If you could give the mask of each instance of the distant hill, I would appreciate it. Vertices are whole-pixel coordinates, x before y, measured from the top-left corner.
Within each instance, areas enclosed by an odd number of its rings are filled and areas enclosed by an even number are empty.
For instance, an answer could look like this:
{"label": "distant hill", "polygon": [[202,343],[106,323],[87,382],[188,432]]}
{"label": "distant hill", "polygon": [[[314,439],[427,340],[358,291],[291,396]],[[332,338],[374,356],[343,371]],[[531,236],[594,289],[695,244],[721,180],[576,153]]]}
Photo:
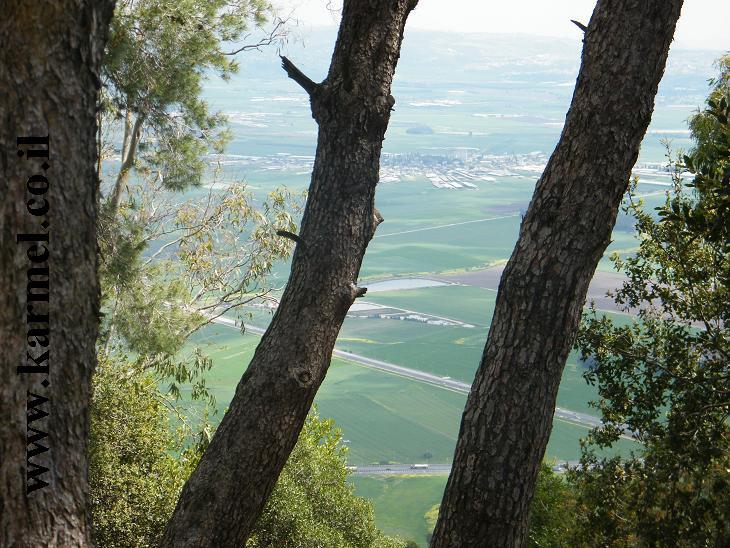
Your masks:
{"label": "distant hill", "polygon": [[[570,93],[579,68],[582,38],[577,28],[575,40],[517,34],[494,34],[460,33],[407,29],[394,84],[395,90],[400,85],[427,84],[431,85],[460,84],[480,85],[509,81],[540,82],[551,81],[564,84]],[[326,75],[336,37],[336,27],[319,27],[307,32],[293,28],[291,40],[280,52],[290,58],[314,80],[321,81]],[[686,50],[672,49],[660,95],[679,97],[697,93],[704,97],[707,88],[695,89],[698,78],[710,73],[712,63],[723,51]],[[263,52],[249,51],[238,55],[242,72],[255,79],[284,79],[275,48],[266,48]]]}

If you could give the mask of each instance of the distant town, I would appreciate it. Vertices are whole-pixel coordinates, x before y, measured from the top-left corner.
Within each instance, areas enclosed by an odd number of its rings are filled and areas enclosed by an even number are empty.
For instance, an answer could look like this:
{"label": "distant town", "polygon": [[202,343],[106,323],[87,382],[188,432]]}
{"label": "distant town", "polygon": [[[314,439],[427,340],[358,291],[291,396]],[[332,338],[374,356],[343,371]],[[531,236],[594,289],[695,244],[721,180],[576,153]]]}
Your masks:
{"label": "distant town", "polygon": [[[546,167],[548,158],[544,152],[536,151],[525,154],[491,154],[467,147],[438,150],[430,153],[383,153],[381,160],[380,183],[389,184],[425,177],[434,187],[449,190],[460,190],[478,189],[478,183],[496,182],[498,178],[537,179]],[[211,157],[211,164],[220,166],[229,171],[264,171],[279,171],[308,176],[313,168],[314,156],[278,153],[267,156],[221,155]],[[652,162],[639,162],[634,169],[634,175],[639,175],[644,183],[668,185],[669,174],[666,163]]]}

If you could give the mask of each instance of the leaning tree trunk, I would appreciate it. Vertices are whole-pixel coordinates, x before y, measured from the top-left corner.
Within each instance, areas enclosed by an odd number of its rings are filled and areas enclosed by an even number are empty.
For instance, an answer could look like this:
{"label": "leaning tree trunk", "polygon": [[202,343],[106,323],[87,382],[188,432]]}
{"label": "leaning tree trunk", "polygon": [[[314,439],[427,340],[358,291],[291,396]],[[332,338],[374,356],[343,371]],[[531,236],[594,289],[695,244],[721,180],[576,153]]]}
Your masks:
{"label": "leaning tree trunk", "polygon": [[0,546],[85,546],[90,544],[89,513],[87,507],[87,449],[90,379],[95,363],[95,346],[98,322],[98,289],[96,271],[97,152],[95,139],[98,75],[107,29],[113,11],[114,1],[60,0],[40,4],[9,0],[0,3],[0,171],[0,357],[0,459]]}
{"label": "leaning tree trunk", "polygon": [[389,90],[399,54],[406,19],[418,0],[346,0],[329,74],[321,84],[315,84],[284,57],[282,63],[289,76],[309,93],[313,116],[319,127],[317,150],[307,203],[296,247],[290,277],[276,313],[236,391],[229,408],[196,470],[187,482],[164,535],[163,547],[239,547],[247,539],[298,437],[317,390],[328,369],[336,337],[350,305],[364,291],[355,285],[365,249],[381,219],[374,207],[375,188],[378,181],[380,152],[393,101]]}
{"label": "leaning tree trunk", "polygon": [[653,104],[681,7],[682,0],[599,0],[585,34],[582,65],[562,136],[539,182],[521,227],[518,242],[503,273],[487,344],[464,412],[453,465],[432,542],[433,547],[522,546],[528,529],[529,508],[539,467],[548,442],[562,370],[573,343],[589,282],[610,238],[615,219],[653,109]]}

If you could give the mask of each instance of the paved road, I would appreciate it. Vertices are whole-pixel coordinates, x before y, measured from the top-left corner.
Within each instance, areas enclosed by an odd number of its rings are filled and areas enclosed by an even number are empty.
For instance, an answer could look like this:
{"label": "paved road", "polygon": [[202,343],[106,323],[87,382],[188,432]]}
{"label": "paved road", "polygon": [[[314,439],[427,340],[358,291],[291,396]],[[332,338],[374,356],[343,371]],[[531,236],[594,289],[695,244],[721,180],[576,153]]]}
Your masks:
{"label": "paved road", "polygon": [[[363,366],[397,375],[461,393],[468,394],[471,388],[470,384],[460,381],[405,367],[355,354],[335,348],[333,354],[339,357]],[[591,428],[602,425],[600,419],[594,416],[558,407],[555,411],[554,417],[559,420]],[[237,322],[229,318],[219,317],[212,321],[219,324],[238,329]],[[245,323],[245,332],[262,335],[266,330]]]}
{"label": "paved road", "polygon": [[[451,464],[428,464],[428,468],[423,468],[417,464],[390,464],[386,465],[349,466],[350,474],[357,475],[369,476],[378,475],[449,475],[451,470]],[[565,472],[567,468],[575,468],[579,466],[580,462],[576,460],[558,462],[551,468],[556,472]],[[418,465],[418,469],[413,467]]]}
{"label": "paved road", "polygon": [[406,474],[431,475],[448,475],[451,470],[451,464],[429,464],[427,468],[412,468],[412,464],[391,464],[387,465],[376,465],[354,466],[348,467],[353,475],[363,475],[367,476],[374,475],[402,475]]}

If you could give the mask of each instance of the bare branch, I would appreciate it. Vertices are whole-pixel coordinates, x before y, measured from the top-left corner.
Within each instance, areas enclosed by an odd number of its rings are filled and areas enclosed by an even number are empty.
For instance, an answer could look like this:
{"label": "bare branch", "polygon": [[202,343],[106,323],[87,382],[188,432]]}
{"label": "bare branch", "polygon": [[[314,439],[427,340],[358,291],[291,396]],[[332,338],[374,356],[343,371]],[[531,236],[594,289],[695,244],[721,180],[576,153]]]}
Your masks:
{"label": "bare branch", "polygon": [[316,91],[319,86],[298,69],[286,56],[280,56],[282,63],[282,68],[286,71],[288,76],[296,82],[311,96]]}
{"label": "bare branch", "polygon": [[575,24],[579,29],[585,33],[589,29],[585,25],[575,20],[570,19],[572,20],[570,21]]}
{"label": "bare branch", "polygon": [[378,227],[384,220],[382,215],[377,208],[373,208],[373,225],[371,230],[370,239],[373,238]]}
{"label": "bare branch", "polygon": [[[232,56],[244,51],[255,50],[259,50],[263,47],[269,46],[275,43],[283,40],[287,33],[287,32],[284,26],[286,21],[280,18],[276,18],[276,23],[267,35],[263,37],[257,42],[245,44],[238,48],[227,52],[221,52],[225,55]],[[247,35],[244,40],[248,39],[252,35]]]}
{"label": "bare branch", "polygon": [[276,233],[278,235],[292,240],[298,244],[305,250],[307,246],[300,236],[297,235],[285,230],[277,230]]}
{"label": "bare branch", "polygon": [[384,220],[383,216],[377,208],[374,208],[373,212],[374,216],[374,224],[376,228],[381,224]]}

